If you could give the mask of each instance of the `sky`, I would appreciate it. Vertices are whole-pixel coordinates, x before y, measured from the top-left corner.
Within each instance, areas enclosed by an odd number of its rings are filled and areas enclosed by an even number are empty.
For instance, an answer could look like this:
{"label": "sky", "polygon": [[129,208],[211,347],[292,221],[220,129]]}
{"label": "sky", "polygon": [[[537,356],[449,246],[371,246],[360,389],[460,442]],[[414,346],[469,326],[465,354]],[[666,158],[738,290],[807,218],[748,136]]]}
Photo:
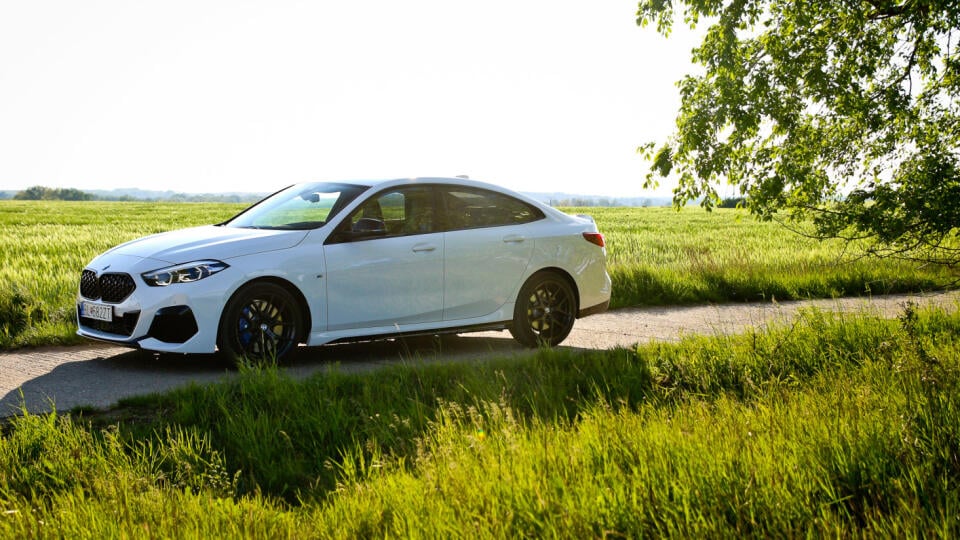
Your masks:
{"label": "sky", "polygon": [[669,39],[635,24],[636,1],[512,0],[366,0],[344,1],[237,0],[145,1],[119,0],[0,0],[0,190],[17,190],[36,185],[88,189],[139,188],[193,193],[268,192],[301,181],[463,175],[520,190],[613,196],[668,196],[670,184],[653,191],[641,189],[648,165],[635,150],[646,141],[662,141],[671,133],[679,102],[675,81],[693,70],[688,57],[696,36],[679,24]]}

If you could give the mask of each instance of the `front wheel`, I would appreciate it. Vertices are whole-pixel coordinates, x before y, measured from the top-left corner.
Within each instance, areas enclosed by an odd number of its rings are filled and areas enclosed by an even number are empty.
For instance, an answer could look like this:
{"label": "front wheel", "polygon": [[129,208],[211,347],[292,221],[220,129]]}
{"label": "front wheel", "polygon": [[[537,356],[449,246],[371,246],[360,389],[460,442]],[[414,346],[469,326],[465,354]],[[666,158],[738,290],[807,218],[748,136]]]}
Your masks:
{"label": "front wheel", "polygon": [[512,335],[518,342],[527,347],[554,346],[562,342],[569,334],[573,327],[577,308],[575,293],[566,279],[552,272],[541,272],[531,277],[521,289],[515,306],[514,317],[510,330]]}
{"label": "front wheel", "polygon": [[222,354],[229,360],[235,363],[247,362],[257,364],[276,362],[297,345],[301,331],[301,315],[299,306],[291,293],[279,285],[263,282],[247,286],[236,293],[227,304],[221,319],[218,338],[218,346]]}

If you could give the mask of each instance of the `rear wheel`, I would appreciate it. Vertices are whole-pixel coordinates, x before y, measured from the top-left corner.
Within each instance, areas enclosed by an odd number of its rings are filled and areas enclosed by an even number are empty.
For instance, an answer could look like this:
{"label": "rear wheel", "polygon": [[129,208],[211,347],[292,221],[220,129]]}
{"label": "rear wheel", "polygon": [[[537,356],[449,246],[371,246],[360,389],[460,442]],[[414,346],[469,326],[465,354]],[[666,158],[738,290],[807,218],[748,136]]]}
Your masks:
{"label": "rear wheel", "polygon": [[561,276],[552,272],[541,272],[531,277],[521,289],[515,306],[514,317],[510,331],[516,340],[527,347],[554,346],[562,342],[569,334],[573,327],[577,308],[575,294],[568,281]]}
{"label": "rear wheel", "polygon": [[246,286],[236,293],[227,304],[221,320],[218,338],[218,346],[222,354],[229,360],[235,363],[249,362],[255,364],[260,364],[278,361],[298,343],[301,332],[301,322],[302,318],[299,306],[291,293],[279,285],[263,282]]}

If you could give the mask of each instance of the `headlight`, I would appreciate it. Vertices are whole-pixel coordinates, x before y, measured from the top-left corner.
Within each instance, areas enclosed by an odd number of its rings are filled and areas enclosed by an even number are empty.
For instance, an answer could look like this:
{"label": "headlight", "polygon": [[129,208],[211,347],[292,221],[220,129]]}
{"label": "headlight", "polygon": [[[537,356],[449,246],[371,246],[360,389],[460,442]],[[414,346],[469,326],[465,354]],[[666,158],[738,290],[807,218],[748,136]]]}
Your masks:
{"label": "headlight", "polygon": [[150,286],[166,286],[177,283],[187,283],[201,280],[225,269],[229,267],[226,263],[214,260],[204,260],[167,267],[143,273],[141,276],[146,283]]}

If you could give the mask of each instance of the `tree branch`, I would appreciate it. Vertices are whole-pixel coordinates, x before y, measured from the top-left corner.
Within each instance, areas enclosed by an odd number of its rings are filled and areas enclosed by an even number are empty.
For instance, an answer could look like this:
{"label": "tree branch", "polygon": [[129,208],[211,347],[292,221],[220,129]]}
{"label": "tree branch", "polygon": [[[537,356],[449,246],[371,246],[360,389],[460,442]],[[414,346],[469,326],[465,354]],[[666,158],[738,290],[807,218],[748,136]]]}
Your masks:
{"label": "tree branch", "polygon": [[873,20],[883,20],[903,16],[908,10],[908,3],[898,4],[889,4],[881,0],[868,0],[868,2],[875,10],[875,12],[867,15],[868,19]]}

